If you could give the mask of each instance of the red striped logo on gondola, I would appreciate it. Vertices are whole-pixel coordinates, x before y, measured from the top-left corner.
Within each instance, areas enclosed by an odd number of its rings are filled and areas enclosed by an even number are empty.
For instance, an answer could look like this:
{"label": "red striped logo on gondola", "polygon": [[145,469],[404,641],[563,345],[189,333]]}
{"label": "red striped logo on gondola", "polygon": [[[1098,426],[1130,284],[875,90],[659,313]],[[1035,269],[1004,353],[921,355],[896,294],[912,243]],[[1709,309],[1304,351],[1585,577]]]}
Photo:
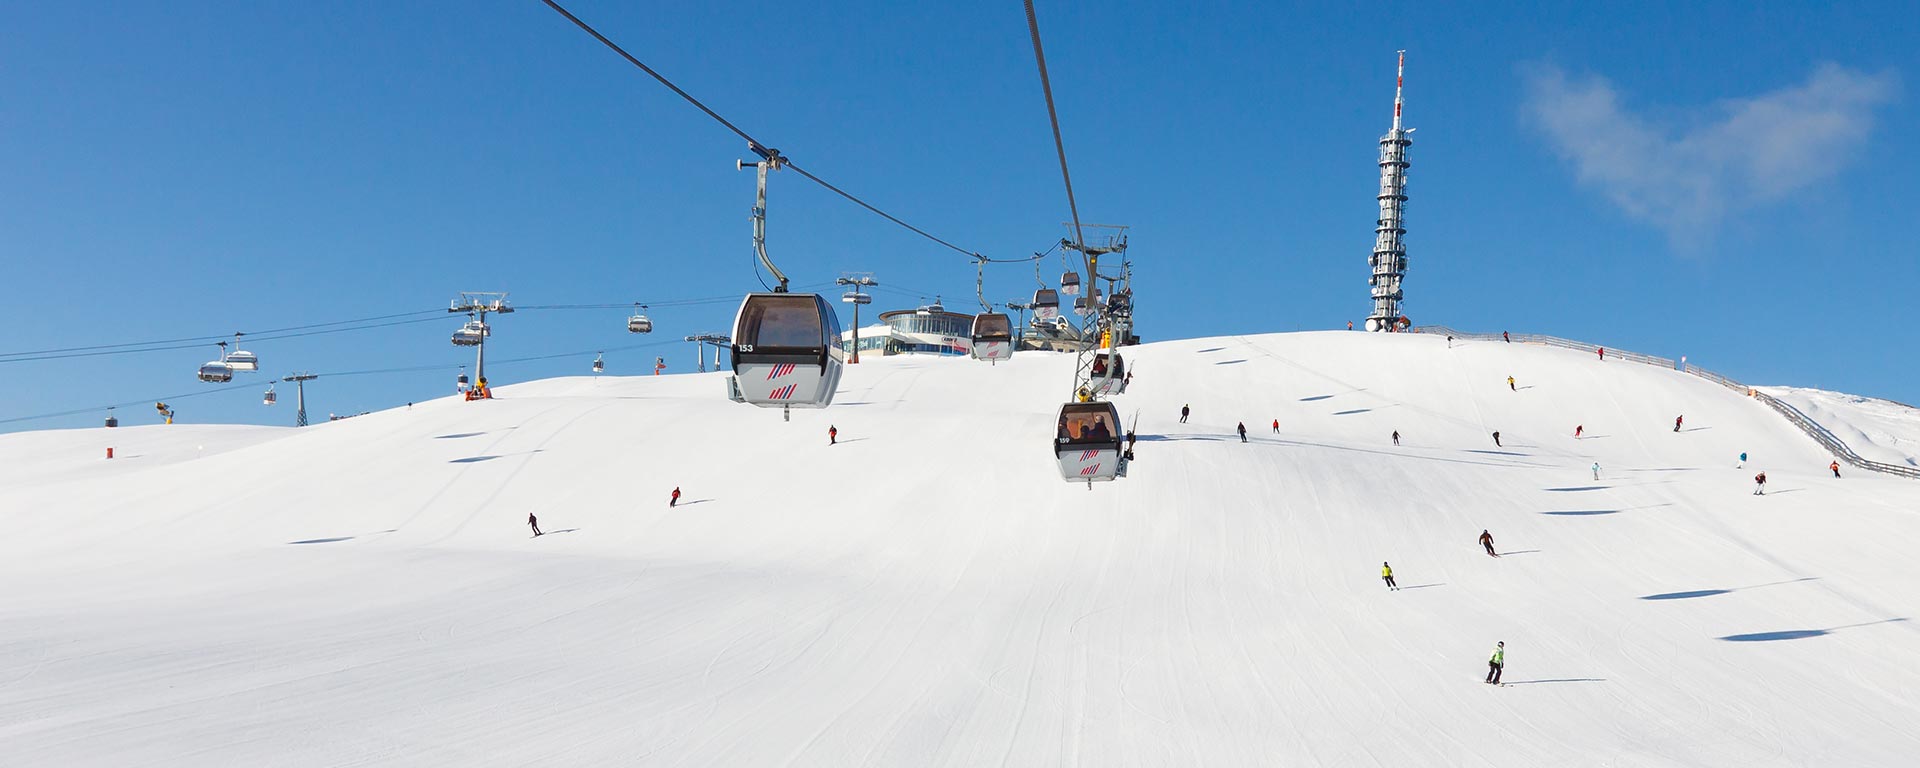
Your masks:
{"label": "red striped logo on gondola", "polygon": [[1085,450],[1082,454],[1080,460],[1085,461],[1096,458],[1099,452],[1098,450]]}
{"label": "red striped logo on gondola", "polygon": [[770,380],[791,374],[795,369],[795,364],[787,363],[789,364],[777,364],[770,369],[766,380]]}
{"label": "red striped logo on gondola", "polygon": [[1082,469],[1079,474],[1083,476],[1093,475],[1098,472],[1101,464],[1095,464]]}
{"label": "red striped logo on gondola", "polygon": [[777,388],[770,393],[769,398],[775,400],[782,400],[789,399],[793,396],[798,384],[790,384],[783,387]]}

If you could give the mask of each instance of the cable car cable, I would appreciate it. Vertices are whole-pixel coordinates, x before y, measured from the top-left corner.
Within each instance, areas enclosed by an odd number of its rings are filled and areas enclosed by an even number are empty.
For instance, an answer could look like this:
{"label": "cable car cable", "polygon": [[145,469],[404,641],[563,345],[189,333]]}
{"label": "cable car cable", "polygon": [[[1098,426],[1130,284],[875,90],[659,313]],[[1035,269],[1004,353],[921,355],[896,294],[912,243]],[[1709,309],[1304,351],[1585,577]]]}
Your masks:
{"label": "cable car cable", "polygon": [[[754,147],[765,148],[770,146],[759,141],[619,46],[553,0],[541,1],[626,60],[646,73]],[[790,159],[776,153],[783,165],[825,188],[882,217],[927,239],[967,256],[974,257],[978,254],[938,237],[876,207],[794,164]]]}

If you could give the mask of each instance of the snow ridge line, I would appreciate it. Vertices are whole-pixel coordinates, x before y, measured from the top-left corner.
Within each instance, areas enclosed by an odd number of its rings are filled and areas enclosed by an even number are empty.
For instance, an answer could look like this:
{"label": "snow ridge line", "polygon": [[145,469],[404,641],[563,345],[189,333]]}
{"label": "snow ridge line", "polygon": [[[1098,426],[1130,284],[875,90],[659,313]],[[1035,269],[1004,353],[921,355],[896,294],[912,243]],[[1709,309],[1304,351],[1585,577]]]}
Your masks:
{"label": "snow ridge line", "polygon": [[[1920,480],[1920,469],[1870,460],[1860,456],[1830,431],[1793,406],[1756,389],[1725,376],[1690,365],[1676,364],[1675,360],[1608,347],[1607,355],[1622,360],[1658,366],[1694,375],[1744,393],[1768,406],[1840,459],[1855,467]],[[1412,328],[1409,332],[1485,341],[1508,340],[1592,352],[1599,350],[1600,346],[1578,341],[1536,334],[1486,334],[1462,332],[1445,326],[1431,325]]]}

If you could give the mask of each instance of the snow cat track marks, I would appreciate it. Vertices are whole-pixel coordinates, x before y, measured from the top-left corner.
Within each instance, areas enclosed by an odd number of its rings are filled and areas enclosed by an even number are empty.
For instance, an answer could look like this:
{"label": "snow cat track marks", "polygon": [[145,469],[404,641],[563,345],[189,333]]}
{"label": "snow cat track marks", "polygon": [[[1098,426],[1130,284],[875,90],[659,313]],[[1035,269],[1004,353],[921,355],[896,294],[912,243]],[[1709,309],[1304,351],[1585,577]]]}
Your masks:
{"label": "snow cat track marks", "polygon": [[[438,538],[426,542],[423,546],[435,546],[460,533],[487,508],[492,506],[501,489],[510,486],[513,482],[555,438],[566,433],[572,426],[587,417],[612,406],[612,403],[602,403],[582,410],[539,439],[533,447],[521,453],[524,458],[497,483],[494,490],[482,501],[471,506],[467,515],[460,519],[451,529]],[[531,509],[535,512],[544,510]]]}

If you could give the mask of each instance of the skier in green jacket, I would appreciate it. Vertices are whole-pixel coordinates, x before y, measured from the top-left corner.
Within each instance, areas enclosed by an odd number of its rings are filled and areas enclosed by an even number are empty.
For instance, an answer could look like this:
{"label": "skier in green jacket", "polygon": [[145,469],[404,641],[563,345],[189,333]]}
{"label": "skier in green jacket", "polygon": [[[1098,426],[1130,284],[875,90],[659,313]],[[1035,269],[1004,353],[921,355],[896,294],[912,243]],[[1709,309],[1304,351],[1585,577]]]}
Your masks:
{"label": "skier in green jacket", "polygon": [[1504,641],[1499,641],[1489,660],[1489,671],[1485,683],[1499,685],[1504,665]]}

